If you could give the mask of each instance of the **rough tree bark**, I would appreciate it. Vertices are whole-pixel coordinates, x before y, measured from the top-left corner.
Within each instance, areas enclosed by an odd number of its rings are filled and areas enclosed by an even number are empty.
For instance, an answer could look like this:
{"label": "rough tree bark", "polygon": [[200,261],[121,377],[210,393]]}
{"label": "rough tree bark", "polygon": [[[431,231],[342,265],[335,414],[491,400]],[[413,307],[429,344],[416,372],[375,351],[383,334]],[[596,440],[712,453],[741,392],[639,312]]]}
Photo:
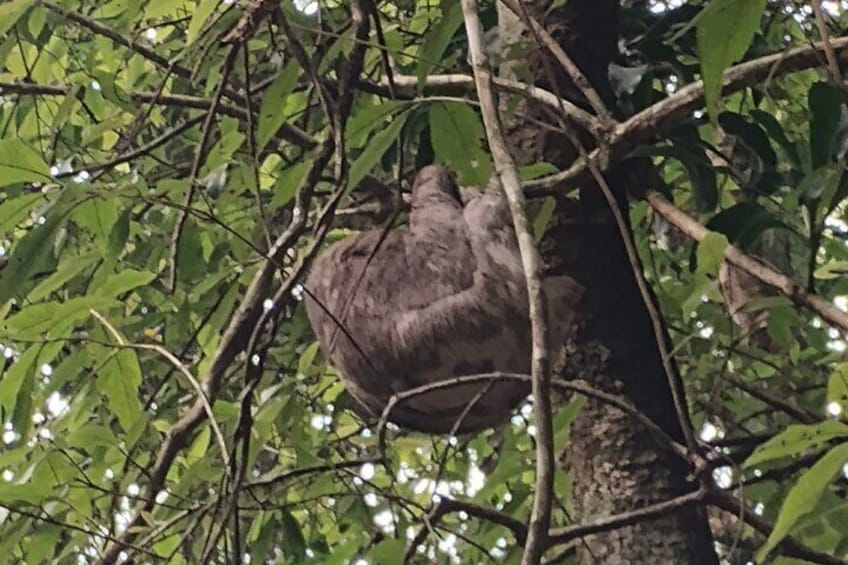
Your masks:
{"label": "rough tree bark", "polygon": [[[582,379],[597,388],[620,395],[660,425],[671,437],[683,443],[683,435],[648,313],[610,208],[596,184],[581,185],[578,200],[560,199],[555,225],[550,229],[544,247],[547,261],[554,271],[569,274],[587,289],[579,313],[563,378]],[[608,405],[589,399],[572,427],[571,442],[560,458],[563,469],[574,477],[574,521],[580,523],[645,506],[697,490],[698,484],[690,480],[691,468],[666,450],[631,417]],[[689,506],[673,514],[582,539],[577,545],[578,563],[718,563],[704,511]],[[610,108],[612,104],[606,69],[617,48],[617,0],[571,0],[550,12],[551,0],[525,1],[528,10],[554,37],[577,64]],[[575,149],[562,135],[539,127],[536,119],[550,123],[550,115],[528,105],[520,105],[515,113],[503,113],[517,163],[547,161],[563,169],[575,159]],[[499,71],[503,78],[526,77],[528,72],[538,82],[573,100],[575,90],[558,64],[537,48],[516,60],[506,60]],[[498,3],[499,34],[504,48],[534,41],[532,35],[506,5]],[[607,180],[627,218],[627,187],[632,165],[625,164],[607,174]]]}

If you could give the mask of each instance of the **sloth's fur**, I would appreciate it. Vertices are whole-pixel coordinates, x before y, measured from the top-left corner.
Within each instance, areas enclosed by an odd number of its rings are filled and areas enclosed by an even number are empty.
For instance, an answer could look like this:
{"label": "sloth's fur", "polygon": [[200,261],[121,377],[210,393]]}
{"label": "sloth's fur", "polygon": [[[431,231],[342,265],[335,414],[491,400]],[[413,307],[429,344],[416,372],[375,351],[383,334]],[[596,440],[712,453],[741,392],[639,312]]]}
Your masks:
{"label": "sloth's fur", "polygon": [[[452,176],[441,166],[427,166],[418,173],[413,186],[408,228],[395,229],[384,235],[380,229],[363,232],[335,243],[315,262],[307,281],[307,313],[322,350],[358,403],[357,411],[366,416],[379,417],[393,393],[459,376],[496,371],[530,373],[531,339],[526,286],[517,244],[506,200],[499,186],[493,186],[464,205]],[[418,395],[395,405],[388,420],[404,427],[432,433],[449,433],[468,405],[486,385],[488,389],[464,415],[456,432],[471,432],[500,424],[529,392],[529,383],[501,380],[493,384],[453,386]],[[544,281],[552,311],[552,343],[561,344],[571,320],[571,311],[580,294],[578,284],[562,276]]]}

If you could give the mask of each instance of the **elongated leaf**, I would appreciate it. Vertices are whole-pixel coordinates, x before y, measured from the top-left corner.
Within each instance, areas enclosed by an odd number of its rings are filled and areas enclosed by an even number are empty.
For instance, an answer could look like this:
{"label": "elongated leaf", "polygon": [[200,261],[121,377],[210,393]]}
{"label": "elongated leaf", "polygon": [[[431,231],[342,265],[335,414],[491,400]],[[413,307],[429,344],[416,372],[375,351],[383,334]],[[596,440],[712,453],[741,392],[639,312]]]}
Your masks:
{"label": "elongated leaf", "polygon": [[842,469],[848,459],[848,442],[834,448],[821,458],[817,463],[801,476],[797,482],[790,490],[782,506],[774,527],[765,544],[757,553],[757,562],[764,563],[771,550],[788,534],[799,519],[815,509],[824,491],[830,483]]}
{"label": "elongated leaf", "polygon": [[463,21],[461,3],[450,0],[443,0],[441,4],[442,18],[427,31],[418,54],[419,62],[416,73],[419,85],[423,85],[426,78],[432,69],[440,62],[447,47]]}
{"label": "elongated leaf", "polygon": [[697,259],[698,271],[706,274],[717,275],[720,267],[724,259],[724,253],[728,243],[727,238],[722,234],[715,232],[711,232],[698,244],[697,251]]}
{"label": "elongated leaf", "polygon": [[39,302],[55,291],[62,288],[64,285],[76,277],[85,270],[93,266],[100,256],[96,253],[90,253],[82,256],[69,257],[60,264],[58,269],[50,276],[44,280],[31,291],[28,295],[29,300],[35,302]]}
{"label": "elongated leaf", "polygon": [[142,410],[142,406],[139,397],[139,389],[142,379],[141,371],[136,352],[125,348],[113,353],[100,346],[100,351],[103,358],[109,357],[99,371],[96,380],[96,386],[98,391],[105,395],[109,409],[116,417],[121,427],[126,431],[131,430]]}
{"label": "elongated leaf", "polygon": [[285,103],[286,97],[291,94],[295,87],[302,70],[295,60],[291,60],[280,72],[269,87],[263,94],[260,106],[260,116],[256,133],[257,139],[257,150],[261,151],[273,137],[290,116]]}
{"label": "elongated leaf", "polygon": [[827,396],[828,402],[835,402],[839,403],[843,410],[848,409],[848,363],[840,363],[828,378]]}
{"label": "elongated leaf", "polygon": [[836,134],[840,125],[842,98],[840,92],[833,86],[828,83],[816,82],[810,88],[808,94],[808,103],[812,116],[810,122],[810,145],[811,165],[814,170],[829,163],[833,154],[836,138]]}
{"label": "elongated leaf", "polygon": [[70,216],[75,223],[93,235],[100,249],[105,252],[108,246],[110,234],[119,216],[117,199],[111,198],[104,199],[98,198],[91,198],[75,206]]}
{"label": "elongated leaf", "polygon": [[203,0],[192,10],[192,17],[186,32],[186,45],[191,45],[197,38],[204,25],[214,11],[220,0]]}
{"label": "elongated leaf", "polygon": [[11,413],[15,410],[18,399],[19,393],[28,374],[36,369],[34,367],[41,346],[33,345],[26,350],[11,366],[0,381],[0,405],[7,413]]}
{"label": "elongated leaf", "polygon": [[457,173],[460,184],[481,187],[486,185],[491,175],[492,167],[488,153],[484,151],[485,137],[481,120],[475,111],[467,105],[455,103],[438,103],[431,106],[429,114],[431,138],[437,161],[445,163]]}
{"label": "elongated leaf", "polygon": [[349,172],[348,185],[351,188],[356,187],[359,183],[380,161],[383,155],[395,141],[406,121],[408,114],[403,112],[395,118],[387,127],[373,137],[367,145],[366,149],[362,152],[352,164]]}
{"label": "elongated leaf", "polygon": [[756,202],[750,201],[743,201],[719,212],[707,224],[707,228],[724,234],[730,242],[746,250],[754,244],[766,230],[774,228],[788,228],[774,214]]}
{"label": "elongated leaf", "polygon": [[31,213],[41,202],[43,205],[43,195],[37,193],[33,194],[25,194],[15,197],[7,199],[0,204],[0,231],[9,231],[28,218]]}
{"label": "elongated leaf", "polygon": [[147,284],[156,278],[156,274],[151,272],[128,269],[110,277],[101,286],[96,289],[96,293],[101,296],[105,296],[117,298],[122,294],[128,291]]}
{"label": "elongated leaf", "polygon": [[708,107],[713,110],[717,108],[721,90],[722,75],[725,69],[743,56],[747,50],[760,26],[760,20],[766,4],[766,0],[712,0],[697,18],[696,35],[705,95]]}
{"label": "elongated leaf", "polygon": [[7,267],[0,271],[0,303],[7,301],[19,292],[25,290],[25,286],[34,274],[42,270],[52,255],[53,243],[57,234],[65,221],[64,215],[57,213],[48,216],[44,224],[35,226],[31,229],[27,233],[14,248]]}
{"label": "elongated leaf", "polygon": [[0,187],[27,182],[47,182],[51,180],[48,167],[38,152],[29,145],[17,140],[0,140]]}
{"label": "elongated leaf", "polygon": [[0,5],[0,38],[13,27],[27,8],[34,4],[31,0],[7,0]]}
{"label": "elongated leaf", "polygon": [[749,468],[759,464],[779,458],[798,455],[808,450],[818,448],[833,440],[841,438],[848,438],[848,425],[834,420],[827,420],[820,423],[811,425],[790,425],[785,430],[757,448],[751,456],[745,461],[744,466]]}

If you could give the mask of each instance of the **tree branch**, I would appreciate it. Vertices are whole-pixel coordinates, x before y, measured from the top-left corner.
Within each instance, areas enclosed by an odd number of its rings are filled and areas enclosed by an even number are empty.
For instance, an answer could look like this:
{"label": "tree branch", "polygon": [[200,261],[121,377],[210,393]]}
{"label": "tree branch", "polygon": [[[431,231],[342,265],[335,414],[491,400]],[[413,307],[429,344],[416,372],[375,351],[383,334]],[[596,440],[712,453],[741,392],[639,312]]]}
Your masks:
{"label": "tree branch", "polygon": [[[723,256],[727,261],[751,275],[761,282],[778,290],[795,303],[811,310],[816,313],[826,322],[842,331],[844,334],[848,334],[848,315],[829,301],[818,295],[807,291],[789,278],[764,264],[749,257],[733,245],[727,245]],[[676,207],[657,192],[649,192],[647,199],[652,208],[666,220],[691,238],[699,242],[706,238],[711,232],[693,218]]]}
{"label": "tree branch", "polygon": [[482,29],[475,0],[461,0],[475,82],[488,141],[498,179],[507,197],[515,229],[528,292],[532,339],[532,388],[536,418],[536,474],[533,503],[522,564],[531,565],[539,562],[544,550],[551,512],[553,483],[554,455],[550,390],[550,368],[548,318],[543,287],[541,283],[542,269],[541,259],[526,216],[524,195],[513,159],[508,150],[500,124],[491,73],[489,69]]}
{"label": "tree branch", "polygon": [[525,6],[515,0],[499,0],[506,6],[520,19],[521,19],[534,36],[537,42],[548,49],[573,82],[585,97],[605,127],[612,126],[615,122],[610,112],[597,92],[580,69],[550,34],[533,16],[529,14]]}
{"label": "tree branch", "polygon": [[693,492],[664,501],[633,510],[598,519],[590,523],[575,525],[552,529],[549,534],[549,544],[553,545],[567,543],[579,538],[598,533],[605,532],[635,524],[645,520],[659,517],[676,511],[693,504],[702,503],[708,492],[702,488]]}
{"label": "tree branch", "polygon": [[[576,183],[587,175],[588,161],[593,161],[603,172],[613,162],[620,159],[636,145],[671,131],[677,127],[697,109],[703,106],[703,81],[698,81],[682,88],[673,95],[641,111],[616,127],[609,139],[609,156],[599,148],[594,149],[586,159],[580,159],[565,171],[523,183],[529,194],[538,195],[552,194],[564,184]],[[819,55],[826,47],[820,42],[811,47],[796,48],[758,58],[732,67],[723,74],[723,94],[727,95],[760,83],[768,79],[812,68],[820,64]],[[843,59],[848,58],[848,36],[832,39],[830,46]]]}

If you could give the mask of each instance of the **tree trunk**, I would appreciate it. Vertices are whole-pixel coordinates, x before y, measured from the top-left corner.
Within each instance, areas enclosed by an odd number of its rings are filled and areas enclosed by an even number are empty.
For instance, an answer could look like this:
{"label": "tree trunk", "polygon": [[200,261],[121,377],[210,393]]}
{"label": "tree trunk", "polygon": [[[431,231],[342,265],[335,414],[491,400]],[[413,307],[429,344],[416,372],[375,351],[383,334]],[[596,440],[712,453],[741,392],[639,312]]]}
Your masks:
{"label": "tree trunk", "polygon": [[[587,289],[579,310],[563,378],[583,380],[595,388],[619,395],[657,423],[675,440],[684,441],[647,309],[640,293],[618,228],[600,188],[591,183],[580,187],[579,200],[560,199],[555,224],[549,231],[542,247],[552,271],[570,275]],[[666,450],[632,417],[606,404],[589,399],[573,425],[570,442],[561,456],[562,469],[573,476],[574,523],[583,523],[666,500],[698,489],[698,484],[688,481],[690,470],[684,462]],[[701,508],[687,507],[666,516],[584,538],[577,545],[578,563],[718,563],[704,512]],[[607,67],[617,48],[617,0],[570,0],[549,13],[550,1],[526,2],[528,8],[575,61],[610,108],[613,104],[607,79]],[[517,163],[545,161],[564,169],[575,157],[575,149],[562,135],[537,126],[538,121],[551,122],[542,109],[520,104],[517,111],[504,117]],[[531,55],[503,63],[500,75],[522,79],[532,75],[537,82],[574,101],[575,90],[557,63],[538,48],[525,51]],[[505,46],[535,41],[507,6],[498,4],[499,34]],[[623,165],[605,176],[627,218],[627,189],[629,165]]]}

